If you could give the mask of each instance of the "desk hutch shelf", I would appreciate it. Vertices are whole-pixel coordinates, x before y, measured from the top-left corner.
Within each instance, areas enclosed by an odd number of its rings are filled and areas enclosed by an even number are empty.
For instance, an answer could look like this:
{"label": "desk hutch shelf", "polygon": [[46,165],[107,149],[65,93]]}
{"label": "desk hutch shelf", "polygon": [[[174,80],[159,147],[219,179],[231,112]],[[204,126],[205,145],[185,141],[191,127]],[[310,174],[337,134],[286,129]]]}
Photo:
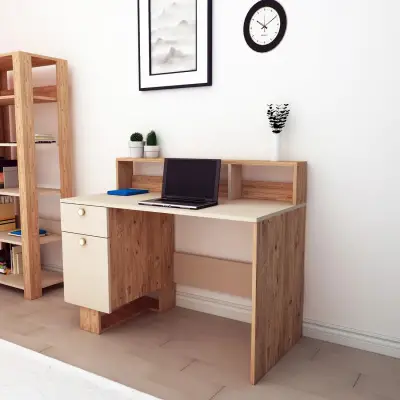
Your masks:
{"label": "desk hutch shelf", "polygon": [[[0,284],[24,290],[24,298],[32,300],[42,296],[42,289],[63,282],[63,274],[42,270],[40,258],[40,245],[61,241],[61,236],[56,234],[50,234],[44,237],[39,236],[38,196],[59,194],[63,198],[72,196],[71,155],[71,141],[69,121],[68,78],[68,65],[66,60],[44,56],[19,51],[0,55],[0,156],[6,159],[18,159],[18,172],[19,188],[0,189],[0,196],[11,196],[19,206],[19,214],[20,226],[23,234],[21,238],[9,236],[6,232],[0,232],[0,242],[18,245],[22,245],[23,256],[23,275],[0,275]],[[36,146],[47,145],[35,143],[33,104],[56,103],[58,116],[58,141],[60,180],[60,189],[38,188],[36,182],[36,156],[35,152]],[[37,87],[33,87],[32,76],[33,68],[54,66],[56,75],[56,85]],[[15,135],[12,128],[10,107],[15,107]],[[13,88],[9,84],[9,74],[13,75]]]}

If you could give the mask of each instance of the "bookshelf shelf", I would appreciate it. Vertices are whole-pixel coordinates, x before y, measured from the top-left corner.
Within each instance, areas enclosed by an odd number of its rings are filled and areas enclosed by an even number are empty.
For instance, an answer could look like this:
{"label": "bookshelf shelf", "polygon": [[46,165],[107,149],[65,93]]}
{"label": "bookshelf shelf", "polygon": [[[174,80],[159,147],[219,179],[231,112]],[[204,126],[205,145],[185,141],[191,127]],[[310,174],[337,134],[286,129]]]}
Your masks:
{"label": "bookshelf shelf", "polygon": [[[45,288],[59,284],[63,282],[63,277],[62,273],[44,270],[42,268],[41,275],[41,284],[42,288]],[[0,274],[0,285],[3,285],[11,287],[22,290],[24,290],[24,280],[23,275],[14,275],[12,274],[8,275],[4,275]]]}
{"label": "bookshelf shelf", "polygon": [[[0,196],[20,197],[20,189],[18,188],[9,188],[5,189],[0,189]],[[37,193],[40,195],[60,195],[60,189],[52,188],[37,188]]]}
{"label": "bookshelf shelf", "polygon": [[[57,102],[57,98],[56,97],[48,96],[35,96],[37,95],[33,96],[33,100],[34,104],[46,103]],[[8,106],[15,105],[15,96],[13,95],[7,95],[5,96],[0,96],[0,106]]]}
{"label": "bookshelf shelf", "polygon": [[[6,187],[18,185],[6,181],[6,176],[4,172],[4,185],[7,189],[0,190],[0,196],[9,196],[14,197],[15,203],[19,208],[17,223],[17,228],[21,228],[24,236],[23,240],[22,259],[24,267],[24,274],[16,278],[11,275],[0,277],[1,281],[10,282],[14,279],[19,279],[18,287],[24,291],[24,299],[33,300],[42,297],[42,288],[52,285],[44,283],[50,275],[42,270],[40,251],[40,245],[60,241],[62,236],[54,234],[39,238],[36,234],[39,224],[39,213],[38,200],[39,196],[58,194],[61,198],[72,197],[72,148],[69,115],[69,105],[68,64],[66,60],[18,51],[10,53],[0,55],[0,157],[5,160],[18,160],[18,181],[19,189],[10,189]],[[43,189],[38,187],[35,171],[32,167],[36,164],[37,150],[35,145],[52,145],[58,152],[60,179],[60,189]],[[44,143],[40,142],[34,131],[35,104],[55,102],[58,122],[58,143]],[[47,72],[54,72],[56,85],[34,87],[32,68],[52,66]],[[0,232],[0,242],[21,245],[22,238],[9,236],[6,232]],[[62,277],[60,273],[54,283],[62,282]],[[9,107],[15,106],[14,113]],[[48,168],[57,167],[53,165]]]}
{"label": "bookshelf shelf", "polygon": [[[22,239],[23,238],[14,236],[8,235],[8,232],[0,232],[0,242],[5,243],[7,243],[15,245],[22,245]],[[40,237],[40,244],[42,245],[60,241],[61,240],[61,236],[56,234],[47,234],[49,235]]]}

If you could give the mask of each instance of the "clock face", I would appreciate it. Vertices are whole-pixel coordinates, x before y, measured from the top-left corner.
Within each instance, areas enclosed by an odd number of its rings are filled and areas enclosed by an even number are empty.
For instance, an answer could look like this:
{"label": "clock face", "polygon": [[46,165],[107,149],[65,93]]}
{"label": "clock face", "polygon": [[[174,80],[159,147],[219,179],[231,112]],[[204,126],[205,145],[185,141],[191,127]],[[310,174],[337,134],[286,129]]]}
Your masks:
{"label": "clock face", "polygon": [[276,10],[270,7],[262,7],[255,13],[251,19],[250,24],[250,35],[254,42],[259,45],[263,46],[269,44],[275,40],[280,30],[280,17]]}
{"label": "clock face", "polygon": [[246,17],[244,24],[244,36],[249,47],[258,52],[266,52],[275,48],[282,40],[286,32],[287,20],[285,11],[281,5],[275,0],[261,0],[251,8]]}

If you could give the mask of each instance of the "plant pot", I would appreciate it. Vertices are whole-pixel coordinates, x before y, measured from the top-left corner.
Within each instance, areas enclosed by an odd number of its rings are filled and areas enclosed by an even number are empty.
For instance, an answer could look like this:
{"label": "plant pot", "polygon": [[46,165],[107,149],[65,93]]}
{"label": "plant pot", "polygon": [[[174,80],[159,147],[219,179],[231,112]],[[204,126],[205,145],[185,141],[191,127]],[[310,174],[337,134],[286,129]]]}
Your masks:
{"label": "plant pot", "polygon": [[133,158],[143,158],[143,154],[144,142],[130,141],[129,143],[130,153],[130,157]]}
{"label": "plant pot", "polygon": [[144,146],[144,157],[147,158],[158,158],[159,156],[160,150],[160,146],[156,145],[158,146]]}
{"label": "plant pot", "polygon": [[270,160],[273,161],[279,161],[280,159],[280,137],[281,133],[278,134],[274,133],[272,135],[271,143],[271,147]]}

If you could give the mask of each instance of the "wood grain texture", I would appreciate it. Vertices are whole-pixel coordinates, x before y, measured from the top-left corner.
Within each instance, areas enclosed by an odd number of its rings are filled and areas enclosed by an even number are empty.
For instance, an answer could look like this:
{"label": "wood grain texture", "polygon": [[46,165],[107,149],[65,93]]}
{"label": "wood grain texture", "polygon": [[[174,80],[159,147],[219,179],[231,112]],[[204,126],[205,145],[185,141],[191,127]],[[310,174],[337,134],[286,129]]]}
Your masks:
{"label": "wood grain texture", "polygon": [[188,286],[211,291],[224,293],[236,296],[251,298],[252,294],[252,264],[248,263],[219,259],[215,258],[184,253],[174,253],[174,282],[180,285]]}
{"label": "wood grain texture", "polygon": [[158,293],[158,302],[157,306],[156,311],[161,312],[165,312],[175,308],[176,304],[176,286],[174,282],[171,286],[165,288],[160,290]]}
{"label": "wood grain texture", "polygon": [[171,287],[173,283],[174,222],[174,216],[166,214],[153,213],[115,209],[109,209],[110,263],[110,286],[111,310],[114,310],[138,298],[167,287]]}
{"label": "wood grain texture", "polygon": [[86,308],[80,307],[80,327],[81,329],[91,333],[98,334],[102,333],[101,332],[101,313],[97,311]]}
{"label": "wood grain texture", "polygon": [[[10,142],[10,131],[9,110],[7,106],[7,108],[1,107],[0,110],[0,142]],[[0,73],[0,91],[7,89],[8,85],[7,72],[2,70]],[[10,149],[0,148],[0,156],[3,157],[10,158]]]}
{"label": "wood grain texture", "polygon": [[[33,92],[34,96],[42,96],[51,97],[57,99],[57,86],[55,85],[50,85],[46,86],[36,87],[33,88]],[[0,96],[3,96],[14,95],[14,89],[10,89],[2,88],[0,90]]]}
{"label": "wood grain texture", "polygon": [[251,199],[265,200],[280,201],[285,202],[292,203],[293,195],[293,184],[284,182],[273,182],[253,181],[243,181],[242,198]]}
{"label": "wood grain texture", "polygon": [[298,164],[294,167],[293,188],[293,203],[294,205],[306,203],[307,199],[307,162],[296,163]]}
{"label": "wood grain texture", "polygon": [[60,189],[61,198],[65,198],[72,197],[73,193],[72,178],[72,137],[70,129],[69,110],[69,98],[68,75],[68,63],[64,60],[57,60],[56,65],[57,96],[58,124],[59,157],[60,179],[61,186]]}
{"label": "wood grain texture", "polygon": [[250,379],[252,384],[256,384],[300,339],[302,332],[304,276],[305,221],[306,207],[301,208],[279,215],[254,225],[254,240],[252,284],[252,311],[251,356]]}
{"label": "wood grain texture", "polygon": [[134,301],[120,308],[109,314],[101,313],[97,311],[81,307],[80,310],[80,328],[85,331],[99,335],[108,329],[123,323],[132,318],[146,311],[157,308],[158,300],[145,296]]}
{"label": "wood grain texture", "polygon": [[133,167],[134,166],[132,162],[128,161],[127,162],[123,161],[118,161],[117,159],[116,166],[116,173],[117,189],[124,189],[134,187],[133,185],[132,178],[134,170]]}
{"label": "wood grain texture", "polygon": [[233,200],[242,198],[242,165],[235,165],[232,164],[228,165],[228,198],[229,200]]}
{"label": "wood grain texture", "polygon": [[13,70],[13,56],[17,53],[27,57],[31,58],[32,67],[40,67],[45,66],[54,65],[58,59],[51,57],[34,54],[30,53],[22,52],[15,52],[11,53],[0,54],[0,71],[9,71]]}
{"label": "wood grain texture", "polygon": [[136,188],[145,189],[149,190],[151,192],[160,193],[162,190],[162,185],[163,177],[161,176],[154,176],[136,175],[132,175],[131,178],[132,187]]}
{"label": "wood grain texture", "polygon": [[28,299],[36,299],[42,296],[40,253],[38,214],[38,206],[36,188],[36,171],[35,148],[33,114],[32,62],[31,57],[21,52],[13,53],[12,59],[14,68],[15,112],[17,147],[18,161],[19,161],[18,170],[20,193],[21,228],[23,233],[22,238],[24,279],[25,287],[24,296]]}

